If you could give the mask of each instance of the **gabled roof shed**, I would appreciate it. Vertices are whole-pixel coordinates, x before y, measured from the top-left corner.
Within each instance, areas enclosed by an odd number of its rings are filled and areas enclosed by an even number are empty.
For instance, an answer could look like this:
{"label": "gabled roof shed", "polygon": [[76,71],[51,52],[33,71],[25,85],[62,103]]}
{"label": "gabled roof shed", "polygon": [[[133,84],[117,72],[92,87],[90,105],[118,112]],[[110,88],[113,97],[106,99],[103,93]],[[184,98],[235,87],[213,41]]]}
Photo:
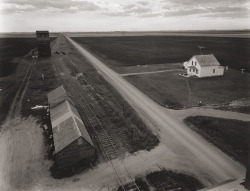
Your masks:
{"label": "gabled roof shed", "polygon": [[76,164],[83,159],[87,159],[95,157],[95,147],[81,118],[75,106],[71,104],[72,100],[63,86],[59,87],[48,94],[48,98],[50,107],[50,116],[52,127],[53,137],[55,150],[55,154],[57,162],[60,168],[66,168]]}

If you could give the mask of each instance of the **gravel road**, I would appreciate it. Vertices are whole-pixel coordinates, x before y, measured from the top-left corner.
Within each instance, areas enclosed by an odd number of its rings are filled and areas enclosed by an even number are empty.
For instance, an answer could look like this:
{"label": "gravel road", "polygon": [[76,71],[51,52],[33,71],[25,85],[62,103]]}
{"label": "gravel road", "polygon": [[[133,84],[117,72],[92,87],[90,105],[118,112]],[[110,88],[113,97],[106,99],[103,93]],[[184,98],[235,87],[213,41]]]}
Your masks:
{"label": "gravel road", "polygon": [[125,99],[140,115],[149,120],[155,125],[161,140],[161,144],[165,144],[167,150],[170,150],[173,155],[169,155],[169,157],[176,161],[187,165],[190,172],[199,175],[201,179],[205,179],[211,182],[221,182],[230,179],[238,179],[244,177],[245,173],[245,168],[220,151],[201,137],[185,126],[185,124],[176,119],[173,114],[159,105],[128,82],[118,74],[104,64],[94,56],[70,38],[66,37],[69,41],[84,57],[90,61],[97,70]]}

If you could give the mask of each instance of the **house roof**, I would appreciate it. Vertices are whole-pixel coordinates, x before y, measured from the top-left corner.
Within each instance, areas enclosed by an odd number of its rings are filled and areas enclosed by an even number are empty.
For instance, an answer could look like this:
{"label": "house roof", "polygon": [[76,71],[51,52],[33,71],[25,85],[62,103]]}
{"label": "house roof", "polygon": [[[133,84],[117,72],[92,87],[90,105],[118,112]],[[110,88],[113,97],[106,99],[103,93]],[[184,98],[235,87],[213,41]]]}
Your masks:
{"label": "house roof", "polygon": [[57,153],[62,150],[69,145],[74,141],[80,137],[84,138],[88,143],[94,147],[94,145],[88,133],[86,128],[81,119],[79,114],[74,106],[70,104],[66,99],[65,101],[52,108],[50,111],[52,127],[55,149],[55,153]]}
{"label": "house roof", "polygon": [[208,54],[210,55],[194,55],[190,60],[194,57],[200,65],[201,67],[204,66],[220,66],[220,64],[213,54]]}
{"label": "house roof", "polygon": [[49,33],[49,31],[36,31],[36,34],[42,34]]}
{"label": "house roof", "polygon": [[62,86],[60,86],[47,94],[48,100],[48,102],[51,108],[60,103],[64,101],[64,100],[68,100],[70,103],[74,105],[74,103],[71,97],[70,93],[65,90],[64,86],[60,85]]}
{"label": "house roof", "polygon": [[74,106],[70,104],[71,103],[66,100],[65,101],[61,103],[50,109],[51,118],[53,135],[54,140],[55,152],[56,153],[57,153],[72,143],[72,142],[81,137],[85,139],[88,143],[94,147],[94,145],[90,137],[84,124],[81,119],[79,114]]}

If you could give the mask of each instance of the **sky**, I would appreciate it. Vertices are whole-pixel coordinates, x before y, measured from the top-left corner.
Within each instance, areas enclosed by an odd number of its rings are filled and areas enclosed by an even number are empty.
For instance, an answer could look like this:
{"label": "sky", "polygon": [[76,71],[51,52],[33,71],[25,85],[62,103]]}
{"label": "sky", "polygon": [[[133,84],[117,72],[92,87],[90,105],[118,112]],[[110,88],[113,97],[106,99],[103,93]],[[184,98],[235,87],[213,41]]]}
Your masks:
{"label": "sky", "polygon": [[33,32],[37,30],[48,30],[52,32],[84,32],[107,31],[150,31],[183,30],[227,30],[250,29],[250,0],[0,0],[0,32]]}

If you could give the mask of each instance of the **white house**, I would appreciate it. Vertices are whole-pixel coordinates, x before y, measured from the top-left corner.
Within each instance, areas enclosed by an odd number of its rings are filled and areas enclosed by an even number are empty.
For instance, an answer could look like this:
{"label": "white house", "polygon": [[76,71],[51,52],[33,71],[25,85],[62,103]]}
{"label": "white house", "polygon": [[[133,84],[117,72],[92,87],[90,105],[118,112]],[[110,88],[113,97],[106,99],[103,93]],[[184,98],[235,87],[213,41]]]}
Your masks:
{"label": "white house", "polygon": [[222,76],[224,73],[224,67],[220,65],[220,64],[213,54],[209,54],[211,55],[194,55],[189,61],[185,62],[184,62],[183,66],[187,69],[187,74],[190,76],[205,77],[218,76]]}

